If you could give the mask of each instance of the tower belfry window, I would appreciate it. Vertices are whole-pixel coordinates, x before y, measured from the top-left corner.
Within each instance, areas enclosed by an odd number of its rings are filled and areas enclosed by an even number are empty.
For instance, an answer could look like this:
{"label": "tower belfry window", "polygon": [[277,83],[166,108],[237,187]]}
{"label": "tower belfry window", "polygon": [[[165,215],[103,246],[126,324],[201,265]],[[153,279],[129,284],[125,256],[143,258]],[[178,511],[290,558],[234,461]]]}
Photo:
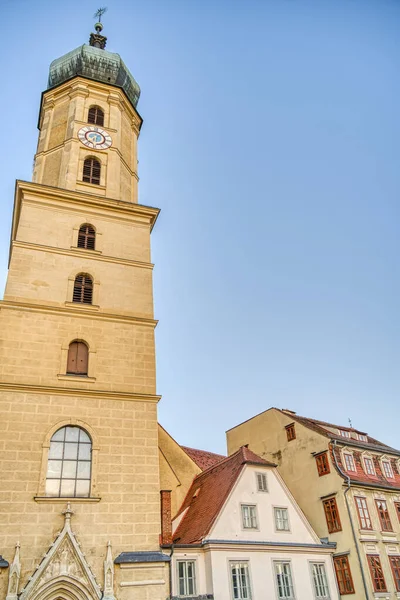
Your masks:
{"label": "tower belfry window", "polygon": [[96,234],[94,228],[89,224],[85,224],[80,227],[78,237],[78,242],[77,247],[92,250],[96,249],[95,248],[95,240]]}
{"label": "tower belfry window", "polygon": [[75,279],[73,293],[73,302],[88,304],[92,304],[93,294],[93,281],[90,275],[81,273],[82,274],[77,275]]}
{"label": "tower belfry window", "polygon": [[102,109],[97,106],[93,106],[89,109],[88,114],[88,123],[97,124],[95,125],[103,126],[104,124],[104,113]]}
{"label": "tower belfry window", "polygon": [[83,181],[86,182],[98,185],[100,184],[101,164],[97,159],[91,157],[85,159],[83,169]]}

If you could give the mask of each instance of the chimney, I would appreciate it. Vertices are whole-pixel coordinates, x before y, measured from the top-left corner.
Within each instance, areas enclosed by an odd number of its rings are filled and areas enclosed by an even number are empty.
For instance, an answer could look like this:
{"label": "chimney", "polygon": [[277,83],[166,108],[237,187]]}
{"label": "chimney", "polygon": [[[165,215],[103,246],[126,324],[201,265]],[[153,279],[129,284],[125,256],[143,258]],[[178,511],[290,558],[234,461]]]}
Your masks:
{"label": "chimney", "polygon": [[171,490],[161,490],[160,494],[161,498],[161,545],[172,545],[172,523],[171,500]]}
{"label": "chimney", "polygon": [[296,415],[296,412],[292,410],[288,409],[281,409],[284,413],[292,415]]}

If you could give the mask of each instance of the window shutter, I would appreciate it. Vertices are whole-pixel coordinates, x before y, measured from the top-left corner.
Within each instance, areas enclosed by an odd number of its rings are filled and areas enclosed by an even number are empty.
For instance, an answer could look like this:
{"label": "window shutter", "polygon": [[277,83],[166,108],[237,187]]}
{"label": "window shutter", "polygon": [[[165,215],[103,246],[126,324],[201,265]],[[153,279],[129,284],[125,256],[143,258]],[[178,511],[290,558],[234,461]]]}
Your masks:
{"label": "window shutter", "polygon": [[95,236],[96,236],[94,228],[90,224],[85,224],[80,227],[78,237],[78,247],[90,250],[95,250]]}
{"label": "window shutter", "polygon": [[77,347],[77,374],[83,375],[87,375],[88,371],[88,348],[84,342],[78,342]]}
{"label": "window shutter", "polygon": [[93,282],[90,276],[86,274],[78,274],[75,279],[73,294],[73,302],[89,304],[92,304],[93,294]]}
{"label": "window shutter", "polygon": [[99,107],[98,106],[94,106],[89,109],[88,114],[88,122],[94,124],[102,126],[104,125],[104,114],[103,110]]}
{"label": "window shutter", "polygon": [[68,353],[67,368],[67,374],[88,375],[88,346],[83,342],[74,341],[70,344]]}
{"label": "window shutter", "polygon": [[78,342],[72,342],[69,347],[68,355],[67,368],[67,373],[71,374],[72,373],[76,373],[77,371],[77,362],[78,346]]}
{"label": "window shutter", "polygon": [[98,185],[100,184],[101,166],[100,162],[96,159],[94,157],[85,159],[83,169],[83,181],[86,182]]}

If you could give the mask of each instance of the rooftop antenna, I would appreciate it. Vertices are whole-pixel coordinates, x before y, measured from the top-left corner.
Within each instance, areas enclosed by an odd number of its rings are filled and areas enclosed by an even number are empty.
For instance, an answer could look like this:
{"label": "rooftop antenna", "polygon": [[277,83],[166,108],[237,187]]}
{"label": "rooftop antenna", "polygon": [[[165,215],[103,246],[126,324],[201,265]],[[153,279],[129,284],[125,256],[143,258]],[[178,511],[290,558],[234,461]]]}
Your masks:
{"label": "rooftop antenna", "polygon": [[351,419],[349,418],[348,420],[350,428],[353,428]]}

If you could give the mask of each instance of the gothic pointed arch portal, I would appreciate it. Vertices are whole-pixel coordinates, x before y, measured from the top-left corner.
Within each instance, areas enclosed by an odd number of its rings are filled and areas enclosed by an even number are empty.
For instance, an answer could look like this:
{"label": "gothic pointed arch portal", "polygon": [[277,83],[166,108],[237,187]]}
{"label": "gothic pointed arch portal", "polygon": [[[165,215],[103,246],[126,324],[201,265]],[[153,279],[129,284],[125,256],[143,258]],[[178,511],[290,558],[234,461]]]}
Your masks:
{"label": "gothic pointed arch portal", "polygon": [[102,596],[102,591],[93,574],[83,554],[71,528],[70,522],[73,512],[68,504],[67,508],[63,513],[65,517],[64,527],[43,558],[40,564],[19,596],[20,600],[100,600]]}

